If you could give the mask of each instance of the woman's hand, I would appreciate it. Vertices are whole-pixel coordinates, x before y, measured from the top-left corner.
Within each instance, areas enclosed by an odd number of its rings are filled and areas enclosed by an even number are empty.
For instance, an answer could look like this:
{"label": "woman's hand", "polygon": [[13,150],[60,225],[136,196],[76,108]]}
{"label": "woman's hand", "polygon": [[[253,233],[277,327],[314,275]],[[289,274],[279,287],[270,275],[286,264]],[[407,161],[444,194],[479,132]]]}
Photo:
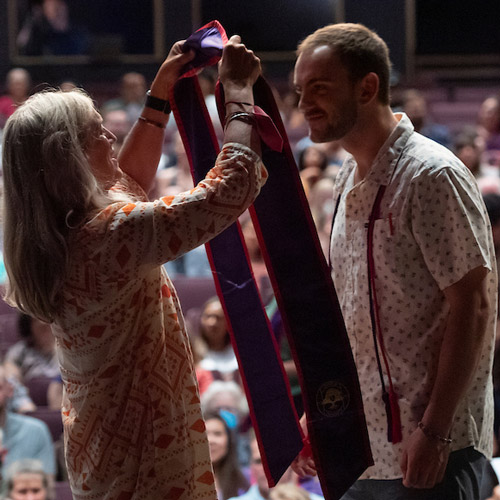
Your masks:
{"label": "woman's hand", "polygon": [[254,55],[253,51],[247,49],[241,42],[240,36],[234,34],[224,48],[222,58],[219,63],[219,78],[224,87],[225,93],[232,88],[240,89],[249,87],[251,88],[261,73],[261,68],[260,59]]}
{"label": "woman's hand", "polygon": [[162,64],[155,77],[151,86],[151,95],[168,101],[170,91],[177,80],[181,69],[194,58],[195,54],[194,51],[190,50],[186,52],[183,52],[183,46],[185,41],[182,40],[175,43],[172,47],[166,59]]}

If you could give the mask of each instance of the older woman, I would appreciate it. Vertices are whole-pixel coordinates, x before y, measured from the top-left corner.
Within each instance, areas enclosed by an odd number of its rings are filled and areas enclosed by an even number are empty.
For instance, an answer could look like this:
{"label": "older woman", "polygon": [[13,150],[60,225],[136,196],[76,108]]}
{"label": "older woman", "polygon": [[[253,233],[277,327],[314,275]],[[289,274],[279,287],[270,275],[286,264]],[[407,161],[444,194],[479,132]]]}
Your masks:
{"label": "older woman", "polygon": [[[4,132],[3,164],[5,185],[4,222],[6,268],[9,280],[6,300],[20,309],[52,325],[57,344],[65,393],[63,404],[66,461],[74,499],[216,499],[216,495],[189,344],[176,293],[161,265],[215,236],[233,222],[252,203],[267,175],[257,153],[258,138],[251,124],[234,119],[226,126],[224,145],[213,169],[192,191],[148,202],[147,194],[153,182],[162,147],[164,127],[168,119],[166,100],[181,68],[194,56],[182,50],[182,42],[176,43],[154,79],[147,104],[116,159],[113,153],[114,136],[102,126],[102,119],[89,98],[79,91],[38,93],[11,115]],[[226,47],[219,70],[225,90],[228,115],[242,109],[238,102],[253,102],[252,86],[260,72],[260,61],[233,36]]]}

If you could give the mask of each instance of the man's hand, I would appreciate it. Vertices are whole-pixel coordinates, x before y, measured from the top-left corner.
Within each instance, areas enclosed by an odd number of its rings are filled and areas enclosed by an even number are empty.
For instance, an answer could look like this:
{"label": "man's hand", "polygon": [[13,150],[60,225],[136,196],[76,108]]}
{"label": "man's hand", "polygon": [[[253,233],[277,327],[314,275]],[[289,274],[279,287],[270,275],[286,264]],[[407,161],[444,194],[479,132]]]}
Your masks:
{"label": "man's hand", "polygon": [[401,467],[403,474],[403,486],[410,488],[431,488],[442,481],[444,476],[450,451],[449,445],[442,443],[438,440],[429,439],[418,427],[410,436],[403,450],[401,462]]}
{"label": "man's hand", "polygon": [[261,68],[260,59],[254,55],[253,51],[249,50],[241,43],[241,38],[237,35],[233,35],[224,48],[222,58],[219,63],[219,78],[225,89],[233,84],[236,88],[252,87],[255,82],[261,73]]}
{"label": "man's hand", "polygon": [[291,465],[292,470],[300,477],[303,478],[309,476],[316,476],[317,473],[315,464],[312,457],[306,455],[301,452],[294,460]]}
{"label": "man's hand", "polygon": [[496,486],[493,490],[492,495],[486,500],[500,500],[500,486]]}
{"label": "man's hand", "polygon": [[317,474],[316,467],[312,455],[311,445],[308,437],[307,418],[305,412],[299,421],[304,437],[303,441],[304,443],[304,447],[292,463],[291,468],[299,477],[303,478],[307,476],[316,476]]}

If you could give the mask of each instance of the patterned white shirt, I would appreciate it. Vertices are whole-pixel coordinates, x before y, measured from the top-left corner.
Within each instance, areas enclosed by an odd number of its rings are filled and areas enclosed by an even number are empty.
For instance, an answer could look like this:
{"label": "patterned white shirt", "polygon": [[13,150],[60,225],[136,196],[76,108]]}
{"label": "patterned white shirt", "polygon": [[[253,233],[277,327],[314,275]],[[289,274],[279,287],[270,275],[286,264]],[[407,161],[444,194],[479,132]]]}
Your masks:
{"label": "patterned white shirt", "polygon": [[[426,408],[435,379],[439,353],[449,308],[442,291],[458,281],[474,268],[484,265],[488,270],[488,291],[490,302],[496,308],[497,275],[490,224],[485,208],[473,177],[467,168],[448,150],[415,132],[409,119],[403,114],[398,114],[398,124],[380,150],[364,180],[354,185],[355,161],[351,155],[347,158],[336,181],[336,191],[341,197],[333,230],[331,250],[332,274],[338,294],[358,371],[375,465],[369,468],[361,478],[392,479],[402,477],[399,463],[403,443],[392,445],[387,439],[387,420],[375,354],[370,314],[367,260],[367,225],[379,186],[387,185],[380,207],[380,218],[374,222],[373,249],[375,268],[375,284],[382,332],[395,391],[400,397],[403,442],[414,431]],[[493,411],[491,369],[493,353],[496,311],[492,309],[479,366],[466,396],[459,405],[452,429],[453,449],[461,449],[471,445],[487,456],[491,456]],[[385,384],[389,385],[384,370]]]}

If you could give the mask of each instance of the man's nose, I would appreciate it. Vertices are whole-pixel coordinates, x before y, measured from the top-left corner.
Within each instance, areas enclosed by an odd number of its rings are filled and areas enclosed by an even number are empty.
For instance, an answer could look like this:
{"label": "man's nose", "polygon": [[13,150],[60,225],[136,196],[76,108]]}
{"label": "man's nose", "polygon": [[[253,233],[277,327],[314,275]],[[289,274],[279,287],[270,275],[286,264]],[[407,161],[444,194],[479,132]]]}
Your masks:
{"label": "man's nose", "polygon": [[309,102],[309,97],[307,93],[306,92],[302,92],[299,97],[298,108],[301,112],[304,112]]}

